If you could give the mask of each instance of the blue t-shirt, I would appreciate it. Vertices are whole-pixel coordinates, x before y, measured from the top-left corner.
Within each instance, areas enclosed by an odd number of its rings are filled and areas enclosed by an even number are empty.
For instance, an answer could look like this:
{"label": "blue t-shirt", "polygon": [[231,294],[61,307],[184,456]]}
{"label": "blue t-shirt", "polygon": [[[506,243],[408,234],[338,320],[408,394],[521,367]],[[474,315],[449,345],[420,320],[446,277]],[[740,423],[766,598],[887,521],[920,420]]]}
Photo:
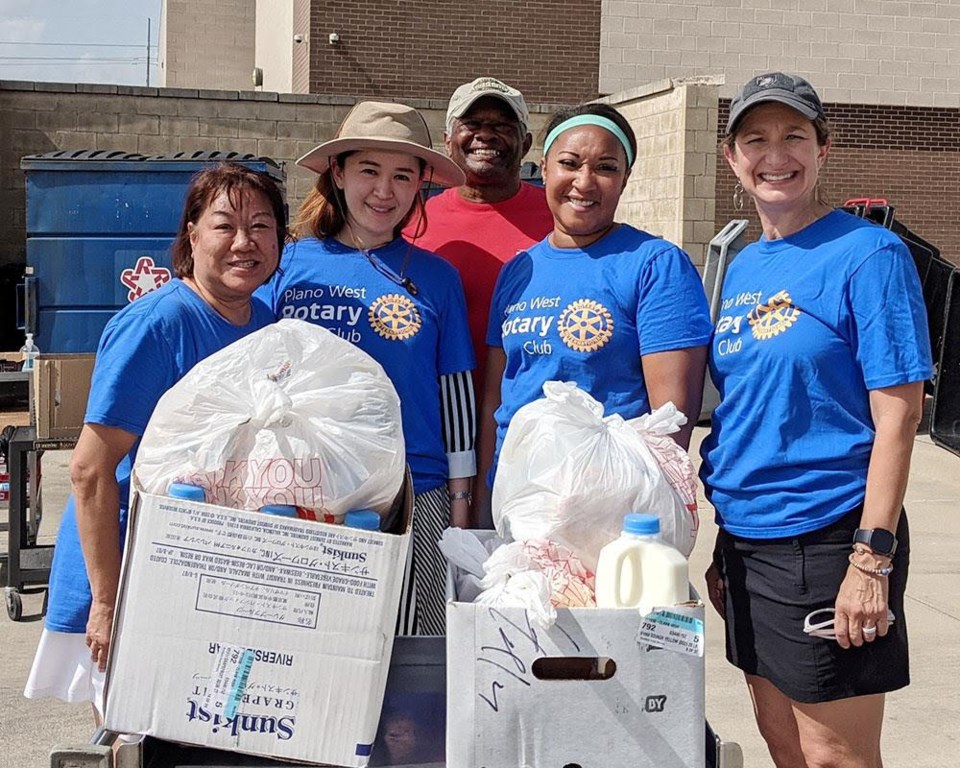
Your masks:
{"label": "blue t-shirt", "polygon": [[[180,279],[173,279],[161,288],[146,295],[124,308],[108,322],[100,339],[84,422],[119,428],[141,437],[159,398],[198,362],[231,343],[273,322],[274,315],[260,300],[253,299],[250,322],[243,326],[232,325],[217,313]],[[45,626],[51,631],[84,633],[91,602],[91,594],[76,524],[74,500],[72,494],[68,500],[57,537],[49,584],[49,600]],[[129,478],[139,444],[139,438],[115,471],[120,495],[121,544],[125,533],[129,496]]]}
{"label": "blue t-shirt", "polygon": [[[448,480],[449,472],[441,420],[439,377],[472,370],[475,364],[468,328],[463,289],[456,269],[439,257],[398,238],[383,247],[372,250],[368,256],[333,239],[304,238],[285,247],[281,260],[281,271],[258,293],[275,311],[278,318],[294,317],[320,325],[359,347],[380,363],[396,389],[401,402],[402,429],[416,494],[439,488]],[[417,290],[415,296],[382,272],[410,278]]]}
{"label": "blue t-shirt", "polygon": [[930,379],[932,366],[926,315],[916,268],[905,245],[888,230],[836,210],[790,237],[748,245],[730,265],[724,282],[721,307],[711,348],[710,371],[722,398],[712,417],[712,431],[702,445],[702,478],[721,527],[735,535],[760,539],[794,536],[828,526],[863,501],[874,432],[868,391]]}
{"label": "blue t-shirt", "polygon": [[494,468],[509,422],[520,407],[542,397],[542,385],[548,380],[573,381],[602,404],[606,414],[616,413],[630,419],[650,411],[641,360],[644,355],[708,344],[712,330],[706,298],[699,275],[687,255],[673,244],[624,224],[584,249],[557,249],[545,239],[513,259],[502,269],[492,301],[487,343],[504,349],[506,364],[501,387],[501,404],[496,412],[497,432]]}

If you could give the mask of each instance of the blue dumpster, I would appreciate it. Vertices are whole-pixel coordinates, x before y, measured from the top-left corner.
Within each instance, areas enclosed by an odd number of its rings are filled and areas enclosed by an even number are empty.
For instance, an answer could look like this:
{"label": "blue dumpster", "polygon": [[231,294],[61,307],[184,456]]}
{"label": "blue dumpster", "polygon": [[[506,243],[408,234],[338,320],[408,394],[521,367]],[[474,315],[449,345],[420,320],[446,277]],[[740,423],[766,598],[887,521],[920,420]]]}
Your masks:
{"label": "blue dumpster", "polygon": [[177,230],[190,177],[207,164],[229,160],[268,174],[282,186],[286,176],[281,165],[268,158],[222,151],[185,153],[153,157],[113,151],[60,151],[24,157],[20,164],[26,175],[26,250],[27,268],[23,294],[24,324],[43,353],[95,353],[102,330],[110,317],[130,302],[164,284],[172,275],[169,248]]}

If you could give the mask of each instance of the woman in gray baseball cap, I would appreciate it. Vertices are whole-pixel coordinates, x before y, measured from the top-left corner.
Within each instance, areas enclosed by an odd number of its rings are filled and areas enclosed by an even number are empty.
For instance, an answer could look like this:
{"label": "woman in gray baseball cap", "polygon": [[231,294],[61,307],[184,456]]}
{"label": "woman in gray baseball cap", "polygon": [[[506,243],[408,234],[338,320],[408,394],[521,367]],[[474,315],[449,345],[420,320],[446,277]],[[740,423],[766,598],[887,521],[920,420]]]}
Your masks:
{"label": "woman in gray baseball cap", "polygon": [[710,371],[722,395],[703,447],[702,478],[720,529],[706,583],[711,601],[726,621],[727,658],[744,672],[761,733],[777,766],[821,765],[881,768],[880,739],[886,693],[909,684],[904,596],[909,560],[909,532],[902,508],[914,436],[922,412],[923,382],[933,374],[926,318],[917,271],[904,244],[889,231],[827,205],[819,191],[820,173],[832,146],[822,102],[809,82],[797,76],[774,71],[751,79],[732,100],[722,152],[737,178],[735,205],[752,198],[764,235],[743,249],[727,271],[710,357]]}

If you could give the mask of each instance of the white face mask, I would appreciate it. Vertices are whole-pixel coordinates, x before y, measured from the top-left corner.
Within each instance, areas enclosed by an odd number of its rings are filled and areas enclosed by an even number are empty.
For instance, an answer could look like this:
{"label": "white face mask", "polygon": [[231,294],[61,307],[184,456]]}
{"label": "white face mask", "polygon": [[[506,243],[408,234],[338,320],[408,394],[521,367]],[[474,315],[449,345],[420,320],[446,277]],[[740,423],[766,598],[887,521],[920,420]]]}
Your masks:
{"label": "white face mask", "polygon": [[[834,624],[834,618],[835,608],[831,607],[812,611],[805,617],[804,622],[803,630],[805,634],[826,639],[836,639],[836,634]],[[888,609],[887,616],[888,623],[894,623],[895,617],[892,611]],[[814,620],[820,618],[819,622]]]}

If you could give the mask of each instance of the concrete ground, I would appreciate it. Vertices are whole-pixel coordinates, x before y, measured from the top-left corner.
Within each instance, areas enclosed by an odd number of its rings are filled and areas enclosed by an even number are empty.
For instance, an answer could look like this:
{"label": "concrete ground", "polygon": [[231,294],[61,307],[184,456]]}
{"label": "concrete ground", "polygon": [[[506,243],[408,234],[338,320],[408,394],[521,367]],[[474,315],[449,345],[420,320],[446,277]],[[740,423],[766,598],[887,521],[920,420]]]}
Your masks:
{"label": "concrete ground", "polygon": [[[885,765],[915,768],[939,768],[956,763],[960,750],[960,525],[957,514],[960,497],[960,458],[935,446],[923,430],[916,440],[911,480],[906,503],[910,516],[913,553],[907,600],[911,647],[913,685],[888,697],[883,744]],[[55,745],[78,745],[88,741],[94,730],[90,707],[69,705],[55,701],[28,701],[20,695],[41,629],[42,594],[24,596],[24,620],[16,624],[0,614],[0,768],[38,768],[49,765],[48,751]],[[725,661],[719,617],[707,608],[706,700],[708,719],[720,737],[741,744],[746,768],[770,768],[772,764],[755,725],[749,699],[740,674]],[[39,543],[53,542],[66,494],[69,451],[49,452],[43,456],[43,503],[45,514]],[[701,537],[691,561],[691,576],[700,593],[705,594],[702,575],[707,566],[716,530],[706,503],[701,504]],[[13,415],[0,413],[0,427],[13,421]],[[695,438],[698,445],[706,430],[698,427]],[[6,551],[6,535],[0,536],[0,552]],[[0,510],[0,522],[5,522],[5,513]]]}

